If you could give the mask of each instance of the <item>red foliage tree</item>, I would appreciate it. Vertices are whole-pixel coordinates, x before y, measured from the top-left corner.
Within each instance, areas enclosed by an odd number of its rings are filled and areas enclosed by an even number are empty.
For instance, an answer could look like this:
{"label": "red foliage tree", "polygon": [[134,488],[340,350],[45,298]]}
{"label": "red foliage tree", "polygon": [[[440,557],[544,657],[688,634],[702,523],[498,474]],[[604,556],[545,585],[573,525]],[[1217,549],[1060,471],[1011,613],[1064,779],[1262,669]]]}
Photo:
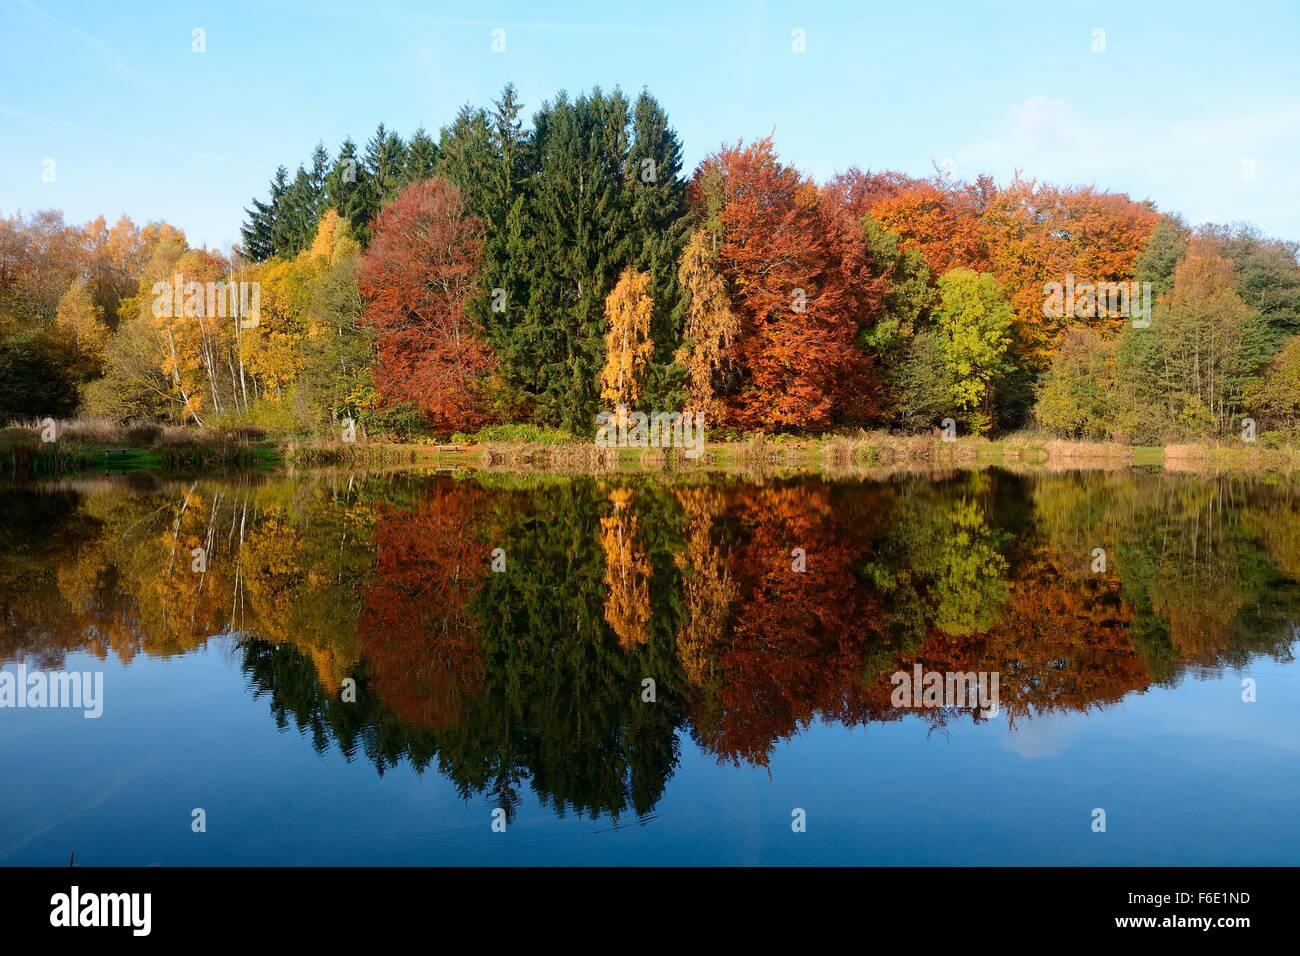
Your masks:
{"label": "red foliage tree", "polygon": [[472,295],[482,256],[482,226],[468,211],[460,189],[445,180],[434,178],[406,186],[379,214],[373,238],[360,266],[359,283],[367,320],[378,330],[376,382],[386,402],[415,401],[434,427],[441,430],[473,430],[488,420],[485,386],[496,360],[465,311],[466,300]]}
{"label": "red foliage tree", "polygon": [[841,206],[857,221],[868,215],[873,207],[882,202],[891,199],[918,186],[923,181],[895,171],[865,172],[854,166],[832,178],[823,189],[830,200]]}
{"label": "red foliage tree", "polygon": [[874,406],[870,357],[854,343],[858,330],[879,311],[883,288],[871,275],[862,232],[841,207],[826,200],[811,180],[777,160],[770,137],[749,145],[726,148],[707,160],[698,172],[696,193],[705,203],[720,204],[716,220],[722,235],[719,264],[742,322],[734,357],[742,371],[740,385],[723,398],[728,423],[747,428],[825,428],[836,420],[861,420]]}

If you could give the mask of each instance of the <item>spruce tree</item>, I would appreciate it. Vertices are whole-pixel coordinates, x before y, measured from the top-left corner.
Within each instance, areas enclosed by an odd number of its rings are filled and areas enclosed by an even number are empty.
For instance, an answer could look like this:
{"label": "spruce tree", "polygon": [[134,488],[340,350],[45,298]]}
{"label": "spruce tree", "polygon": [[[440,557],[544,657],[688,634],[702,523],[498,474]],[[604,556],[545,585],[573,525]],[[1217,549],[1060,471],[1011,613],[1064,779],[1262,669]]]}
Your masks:
{"label": "spruce tree", "polygon": [[319,141],[312,153],[310,170],[308,174],[308,192],[312,213],[311,232],[313,238],[320,219],[327,207],[327,180],[331,168],[328,150]]}
{"label": "spruce tree", "polygon": [[274,234],[276,221],[279,215],[282,198],[287,188],[287,170],[280,165],[270,185],[270,199],[265,203],[253,198],[253,208],[244,210],[249,218],[241,227],[245,255],[254,262],[264,261],[275,254]]}
{"label": "spruce tree", "polygon": [[486,187],[490,179],[489,171],[496,160],[486,111],[465,105],[461,108],[452,124],[441,129],[436,172],[460,188],[472,213],[485,222],[491,222],[493,214]]}
{"label": "spruce tree", "polygon": [[359,234],[368,239],[372,222],[384,205],[394,197],[403,183],[406,148],[400,136],[390,131],[381,123],[377,128],[375,135],[367,144],[363,163],[366,173],[363,193],[365,212],[365,222],[359,229]]}
{"label": "spruce tree", "polygon": [[285,258],[292,258],[308,246],[314,234],[315,216],[311,177],[304,167],[299,166],[292,181],[284,191],[279,204],[279,210],[272,228],[272,236],[275,254]]}
{"label": "spruce tree", "polygon": [[422,126],[413,134],[406,148],[402,178],[404,184],[422,181],[432,176],[437,163],[438,145]]}
{"label": "spruce tree", "polygon": [[681,176],[682,165],[681,144],[660,104],[644,90],[637,99],[633,113],[633,133],[625,175],[625,185],[629,192],[633,228],[637,233],[639,245],[633,263],[636,268],[650,274],[654,312],[651,328],[657,364],[668,364],[679,342],[684,316],[683,296],[677,279],[678,263],[687,235],[687,222],[685,218],[685,183]]}
{"label": "spruce tree", "polygon": [[598,89],[571,101],[562,93],[553,104],[544,104],[534,120],[534,181],[512,238],[521,245],[510,251],[512,268],[522,268],[529,296],[510,316],[510,346],[500,357],[503,376],[514,380],[533,403],[539,420],[584,434],[591,430],[599,403],[598,378],[604,360],[605,300],[623,267],[632,262],[640,244],[634,240],[628,190],[624,181],[629,141],[629,105],[619,90],[608,96]]}
{"label": "spruce tree", "polygon": [[347,138],[340,147],[338,156],[326,180],[326,201],[340,216],[349,222],[353,234],[359,236],[366,221],[365,186],[367,173],[357,155],[356,145],[351,138]]}
{"label": "spruce tree", "polygon": [[263,262],[273,254],[273,247],[271,233],[272,205],[253,198],[252,209],[245,207],[246,221],[241,227],[241,233],[244,255],[254,262]]}

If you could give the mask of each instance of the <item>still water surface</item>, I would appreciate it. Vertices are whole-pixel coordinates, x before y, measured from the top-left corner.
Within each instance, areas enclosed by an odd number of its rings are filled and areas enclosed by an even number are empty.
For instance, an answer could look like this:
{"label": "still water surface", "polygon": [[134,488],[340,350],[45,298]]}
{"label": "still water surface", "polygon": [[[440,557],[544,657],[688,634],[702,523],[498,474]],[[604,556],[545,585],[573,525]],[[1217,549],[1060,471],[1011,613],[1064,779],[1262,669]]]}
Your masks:
{"label": "still water surface", "polygon": [[[0,664],[104,673],[103,717],[90,720],[74,709],[0,709],[0,865],[130,864],[1293,864],[1300,859],[1300,674],[1293,661],[1300,619],[1300,488],[1283,483],[1142,471],[1020,474],[995,469],[867,480],[329,474],[183,481],[145,477],[88,478],[0,489]],[[999,711],[893,706],[891,674],[922,670],[998,673]],[[194,809],[206,812],[206,833],[192,832]],[[1106,832],[1093,832],[1094,809],[1106,810]]]}

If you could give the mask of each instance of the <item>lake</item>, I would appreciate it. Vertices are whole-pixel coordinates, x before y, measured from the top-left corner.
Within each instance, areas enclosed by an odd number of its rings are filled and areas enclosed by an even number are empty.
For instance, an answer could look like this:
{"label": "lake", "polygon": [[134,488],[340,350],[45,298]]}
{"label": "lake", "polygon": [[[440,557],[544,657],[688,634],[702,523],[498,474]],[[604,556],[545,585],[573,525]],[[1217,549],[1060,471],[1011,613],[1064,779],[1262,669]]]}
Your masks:
{"label": "lake", "polygon": [[[1294,864],[1300,857],[1300,679],[1293,657],[1300,625],[1300,490],[1289,482],[1136,469],[1085,472],[966,470],[834,480],[807,476],[317,473],[176,479],[151,475],[79,477],[0,489],[0,656],[12,693],[0,712],[0,865],[455,864]],[[919,693],[899,704],[904,676],[995,676],[996,701]],[[51,706],[58,671],[102,681],[97,707]],[[49,693],[17,703],[36,674]]]}

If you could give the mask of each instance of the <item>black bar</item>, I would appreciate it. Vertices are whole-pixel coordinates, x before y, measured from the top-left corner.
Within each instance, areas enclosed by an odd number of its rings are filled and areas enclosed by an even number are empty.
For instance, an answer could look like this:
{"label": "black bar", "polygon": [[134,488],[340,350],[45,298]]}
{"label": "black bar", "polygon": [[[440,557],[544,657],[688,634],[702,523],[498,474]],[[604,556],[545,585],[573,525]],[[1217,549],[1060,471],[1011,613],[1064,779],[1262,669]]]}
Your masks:
{"label": "black bar", "polygon": [[[1228,943],[1258,929],[1278,934],[1294,929],[1297,869],[1235,868],[564,869],[432,868],[76,868],[0,869],[0,912],[6,943],[29,939],[93,942],[104,940],[261,944],[280,940],[371,946],[427,933],[430,945],[462,945],[482,933],[532,946],[540,941],[528,933],[544,930],[617,945],[721,936],[770,943],[790,931],[810,944],[830,932],[847,933],[865,944],[883,939],[910,939],[918,946],[963,940],[974,949],[1020,941],[1060,942],[1096,936],[1181,939],[1196,935]],[[150,893],[148,937],[136,937],[131,927],[52,927],[55,894],[70,895],[74,885],[84,906],[88,894]],[[1204,920],[1246,920],[1245,925],[1198,925]],[[1153,925],[1119,925],[1120,920],[1154,918]]]}

